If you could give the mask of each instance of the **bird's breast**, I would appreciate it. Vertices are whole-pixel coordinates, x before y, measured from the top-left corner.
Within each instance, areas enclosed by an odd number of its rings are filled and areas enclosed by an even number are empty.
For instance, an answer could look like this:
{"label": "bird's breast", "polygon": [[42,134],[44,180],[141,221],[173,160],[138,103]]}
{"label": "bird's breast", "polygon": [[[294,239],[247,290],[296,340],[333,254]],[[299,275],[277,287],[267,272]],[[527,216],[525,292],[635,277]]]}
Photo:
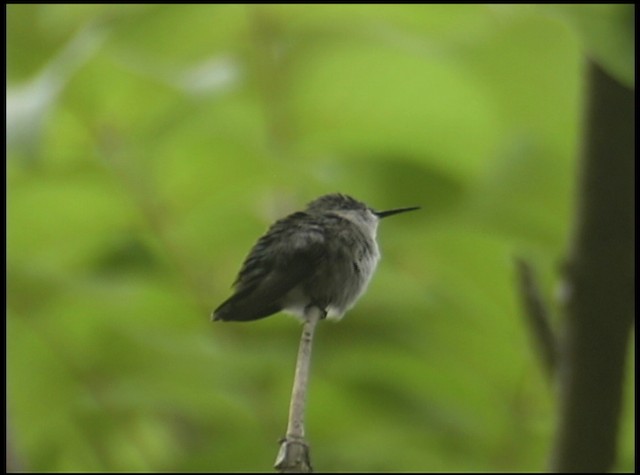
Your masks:
{"label": "bird's breast", "polygon": [[328,318],[339,319],[353,306],[366,289],[376,268],[380,255],[374,233],[368,232],[370,230],[341,219],[324,228],[325,243],[324,257],[309,278],[299,284],[286,295],[282,302],[282,306],[285,311],[304,318],[304,314],[309,304],[326,310]]}
{"label": "bird's breast", "polygon": [[353,306],[366,289],[373,275],[380,256],[377,244],[375,239],[360,236],[354,240],[352,236],[337,242],[329,253],[321,271],[315,277],[309,286],[309,293],[322,302],[326,302],[326,309],[330,318],[340,319],[344,313]]}

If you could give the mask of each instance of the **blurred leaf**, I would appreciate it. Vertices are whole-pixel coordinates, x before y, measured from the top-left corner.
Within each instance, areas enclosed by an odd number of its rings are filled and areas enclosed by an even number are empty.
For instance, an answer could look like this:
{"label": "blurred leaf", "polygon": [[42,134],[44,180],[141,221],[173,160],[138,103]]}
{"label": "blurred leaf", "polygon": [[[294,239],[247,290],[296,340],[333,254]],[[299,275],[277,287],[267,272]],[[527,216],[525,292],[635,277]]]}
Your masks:
{"label": "blurred leaf", "polygon": [[553,14],[558,14],[572,25],[580,35],[588,54],[598,61],[609,73],[628,86],[633,88],[635,84],[635,4],[591,4],[581,5],[572,4],[547,6],[544,8]]}
{"label": "blurred leaf", "polygon": [[30,159],[38,152],[41,138],[42,128],[47,115],[70,78],[81,65],[96,52],[104,38],[104,33],[92,26],[88,26],[75,35],[42,69],[39,73],[29,80],[9,86],[7,90],[7,144],[10,149],[25,152]]}

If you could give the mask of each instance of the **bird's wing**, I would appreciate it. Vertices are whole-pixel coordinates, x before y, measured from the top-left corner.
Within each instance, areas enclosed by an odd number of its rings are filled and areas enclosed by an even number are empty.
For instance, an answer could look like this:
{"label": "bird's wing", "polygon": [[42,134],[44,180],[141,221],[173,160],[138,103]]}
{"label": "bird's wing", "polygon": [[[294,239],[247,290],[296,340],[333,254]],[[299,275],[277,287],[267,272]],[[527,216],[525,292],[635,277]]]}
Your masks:
{"label": "bird's wing", "polygon": [[313,275],[326,256],[325,237],[322,227],[315,222],[311,216],[303,212],[299,212],[278,221],[258,241],[251,250],[242,267],[234,284],[235,293],[215,310],[213,316],[215,320],[228,320],[247,321],[266,317],[281,310],[281,299],[298,284],[305,281]]}

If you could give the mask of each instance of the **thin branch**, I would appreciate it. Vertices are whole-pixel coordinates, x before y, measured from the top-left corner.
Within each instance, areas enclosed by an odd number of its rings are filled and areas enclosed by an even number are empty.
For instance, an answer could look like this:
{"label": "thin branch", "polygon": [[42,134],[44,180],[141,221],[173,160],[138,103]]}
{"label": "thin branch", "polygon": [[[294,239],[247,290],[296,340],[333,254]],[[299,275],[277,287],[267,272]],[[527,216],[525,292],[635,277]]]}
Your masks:
{"label": "thin branch", "polygon": [[291,148],[295,138],[295,122],[291,116],[289,100],[290,88],[290,72],[291,52],[282,46],[287,43],[278,16],[274,14],[271,7],[267,5],[256,4],[248,6],[248,17],[253,49],[253,53],[251,65],[254,69],[253,74],[256,79],[257,90],[260,95],[265,121],[268,143],[272,147],[274,158],[292,159]]}
{"label": "thin branch", "polygon": [[[101,416],[108,419],[116,430],[117,436],[131,448],[137,450],[139,456],[149,469],[153,469],[153,461],[147,441],[131,428],[130,420],[125,417],[122,412],[110,398],[105,396],[104,385],[95,372],[87,370],[74,353],[70,351],[65,339],[57,332],[50,331],[42,322],[36,322],[25,313],[19,310],[13,309],[19,319],[41,342],[40,344],[48,348],[58,364],[63,368],[67,376],[82,387],[84,393],[91,398]],[[122,460],[114,458],[103,441],[99,440],[93,426],[80,419],[74,412],[68,418],[92,452],[102,470],[119,470],[118,464]],[[28,472],[31,465],[30,461],[24,459],[17,462],[26,462]]]}
{"label": "thin branch", "polygon": [[515,260],[520,292],[524,310],[524,316],[535,348],[549,379],[553,380],[555,373],[557,361],[557,341],[551,325],[550,311],[541,293],[532,265],[524,259],[517,257]]}
{"label": "thin branch", "polygon": [[202,277],[206,274],[200,270],[183,245],[172,236],[171,230],[174,225],[168,206],[150,182],[148,171],[145,171],[139,163],[132,159],[126,139],[116,128],[104,128],[96,132],[96,142],[100,144],[99,151],[104,164],[112,171],[156,238],[163,247],[171,261],[178,271],[177,275],[182,278],[185,286],[191,293],[202,314],[208,314],[210,303],[209,298],[210,286]]}
{"label": "thin branch", "polygon": [[305,439],[304,417],[313,339],[317,323],[327,314],[322,310],[316,307],[310,307],[306,314],[306,320],[304,324],[299,347],[290,404],[288,425],[286,435],[283,439],[274,466],[280,473],[311,473],[312,469],[309,452],[309,446]]}

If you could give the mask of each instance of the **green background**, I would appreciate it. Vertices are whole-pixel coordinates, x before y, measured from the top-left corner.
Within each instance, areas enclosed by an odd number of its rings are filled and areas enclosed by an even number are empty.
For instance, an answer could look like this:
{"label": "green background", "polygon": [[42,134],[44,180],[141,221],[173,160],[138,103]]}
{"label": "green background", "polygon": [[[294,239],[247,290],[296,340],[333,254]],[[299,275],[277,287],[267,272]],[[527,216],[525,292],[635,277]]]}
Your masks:
{"label": "green background", "polygon": [[[46,471],[270,471],[285,427],[300,325],[283,314],[249,324],[210,323],[209,312],[225,299],[246,252],[271,222],[322,194],[340,190],[380,209],[419,205],[423,210],[384,221],[378,232],[383,259],[367,293],[341,323],[321,322],[314,347],[306,427],[317,471],[528,471],[545,469],[555,426],[555,395],[530,344],[517,295],[513,258],[523,255],[537,267],[548,299],[554,303],[571,226],[583,102],[585,57],[591,54],[626,84],[633,80],[633,45],[628,6],[348,5],[248,6],[244,5],[122,6],[9,5],[8,12],[7,79],[7,387],[8,437],[19,468]],[[617,470],[634,470],[634,364],[630,364]]]}

